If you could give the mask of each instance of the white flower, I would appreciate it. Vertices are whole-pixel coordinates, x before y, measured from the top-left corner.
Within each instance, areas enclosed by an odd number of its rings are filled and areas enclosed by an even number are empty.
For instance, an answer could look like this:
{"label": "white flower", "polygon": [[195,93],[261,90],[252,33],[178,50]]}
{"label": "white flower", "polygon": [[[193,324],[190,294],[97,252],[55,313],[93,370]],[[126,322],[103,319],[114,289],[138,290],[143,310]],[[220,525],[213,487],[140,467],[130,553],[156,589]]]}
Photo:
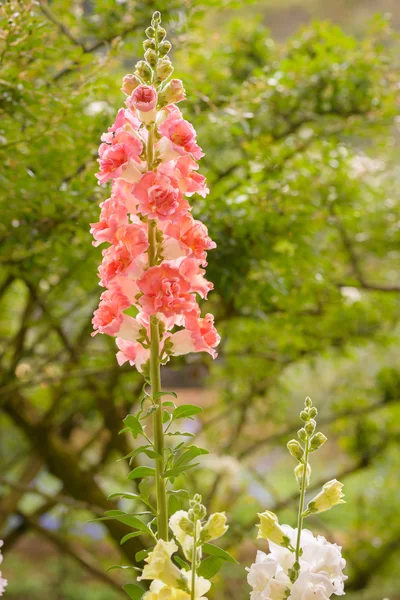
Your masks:
{"label": "white flower", "polygon": [[8,583],[6,579],[2,578],[2,574],[0,570],[0,596],[2,596],[4,591],[7,586]]}
{"label": "white flower", "polygon": [[144,568],[142,574],[138,579],[138,581],[145,579],[155,580],[159,580],[168,586],[183,589],[187,588],[187,579],[185,574],[172,562],[171,558],[172,554],[178,550],[178,546],[172,541],[167,542],[159,539],[152,552],[151,551],[145,560],[148,564]]}
{"label": "white flower", "polygon": [[[204,596],[209,590],[211,587],[211,582],[201,576],[196,575],[195,584],[195,596],[196,600],[208,600]],[[189,583],[189,588],[191,592],[192,570],[187,571],[187,576]],[[190,595],[187,596],[190,598]]]}
{"label": "white flower", "polygon": [[293,585],[290,596],[288,600],[328,600],[334,592],[334,588],[327,575],[319,573],[314,573],[311,571],[306,571],[302,573]]}
{"label": "white flower", "polygon": [[303,548],[303,553],[301,560],[310,565],[312,571],[316,573],[324,573],[328,575],[333,586],[335,595],[344,595],[344,581],[348,578],[342,572],[346,565],[346,561],[341,555],[341,549],[338,545],[330,543],[321,535],[309,541]]}
{"label": "white flower", "polygon": [[252,600],[285,600],[287,589],[290,585],[290,580],[276,560],[270,554],[269,556],[258,550],[256,558],[256,562],[248,569],[248,575],[247,580],[249,584],[254,589],[250,596]]}

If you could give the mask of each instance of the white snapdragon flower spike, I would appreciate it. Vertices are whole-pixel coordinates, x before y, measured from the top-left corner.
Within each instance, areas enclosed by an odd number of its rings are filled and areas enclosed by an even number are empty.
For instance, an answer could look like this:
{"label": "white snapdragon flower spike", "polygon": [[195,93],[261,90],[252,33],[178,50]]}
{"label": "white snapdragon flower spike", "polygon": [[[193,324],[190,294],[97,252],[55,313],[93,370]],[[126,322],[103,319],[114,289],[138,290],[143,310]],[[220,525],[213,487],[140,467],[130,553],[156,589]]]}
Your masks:
{"label": "white snapdragon flower spike", "polygon": [[[301,534],[301,542],[302,554],[300,558],[300,575],[294,585],[290,580],[289,572],[293,567],[295,560],[295,554],[285,547],[270,541],[270,555],[258,551],[256,561],[248,570],[248,582],[253,589],[250,600],[280,600],[286,597],[286,590],[290,590],[289,600],[325,600],[333,595],[344,595],[344,582],[347,578],[343,573],[346,562],[341,555],[341,548],[335,544],[331,544],[322,536],[315,537],[310,530],[304,529]],[[281,528],[293,546],[296,542],[297,530],[284,523]]]}

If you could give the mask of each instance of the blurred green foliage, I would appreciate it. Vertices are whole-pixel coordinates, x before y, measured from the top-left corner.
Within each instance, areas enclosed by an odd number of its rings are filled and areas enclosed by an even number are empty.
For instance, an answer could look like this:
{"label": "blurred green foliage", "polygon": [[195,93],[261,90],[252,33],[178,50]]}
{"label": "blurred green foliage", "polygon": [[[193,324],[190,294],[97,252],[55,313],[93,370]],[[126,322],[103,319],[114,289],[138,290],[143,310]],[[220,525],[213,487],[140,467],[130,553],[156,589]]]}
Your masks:
{"label": "blurred green foliage", "polygon": [[[316,22],[282,43],[275,42],[257,17],[235,19],[235,7],[248,10],[250,2],[133,1],[7,1],[0,5],[0,138],[1,264],[0,517],[7,554],[3,572],[10,577],[9,598],[35,597],[80,599],[79,580],[98,581],[84,586],[84,598],[118,597],[118,577],[103,571],[121,551],[132,562],[137,544],[118,545],[124,527],[107,522],[107,529],[86,522],[112,505],[106,495],[126,488],[127,465],[115,460],[132,450],[132,440],[118,435],[122,418],[135,407],[142,381],[137,373],[116,365],[114,341],[102,336],[91,338],[91,316],[99,296],[96,272],[101,250],[92,247],[88,224],[97,220],[99,202],[108,194],[95,180],[97,142],[123,101],[119,82],[141,54],[142,32],[155,8],[161,10],[174,46],[175,74],[184,80],[188,98],[182,110],[194,123],[206,155],[201,164],[212,190],[208,199],[195,198],[193,212],[207,224],[219,247],[209,256],[208,275],[216,287],[206,308],[214,312],[223,338],[219,360],[213,364],[206,358],[191,357],[163,375],[166,380],[193,385],[193,373],[207,374],[209,394],[201,393],[206,415],[196,425],[201,441],[213,454],[176,486],[201,491],[212,509],[226,509],[232,522],[226,545],[245,565],[253,561],[256,510],[281,507],[292,521],[295,484],[283,447],[296,425],[296,416],[306,394],[313,398],[330,439],[312,473],[315,487],[332,475],[345,481],[348,506],[314,519],[312,525],[343,545],[349,564],[348,598],[395,597],[399,582],[394,575],[400,536],[398,471],[400,463],[399,283],[398,279],[400,223],[396,162],[398,79],[395,38],[386,19],[376,18],[364,39],[356,39],[330,23]],[[226,567],[216,582],[215,598],[239,598],[247,593],[244,570]],[[44,562],[39,575],[21,580],[22,572],[35,571],[35,550],[26,542],[47,539],[68,569],[58,586],[56,558]],[[99,551],[98,535],[107,549]]]}

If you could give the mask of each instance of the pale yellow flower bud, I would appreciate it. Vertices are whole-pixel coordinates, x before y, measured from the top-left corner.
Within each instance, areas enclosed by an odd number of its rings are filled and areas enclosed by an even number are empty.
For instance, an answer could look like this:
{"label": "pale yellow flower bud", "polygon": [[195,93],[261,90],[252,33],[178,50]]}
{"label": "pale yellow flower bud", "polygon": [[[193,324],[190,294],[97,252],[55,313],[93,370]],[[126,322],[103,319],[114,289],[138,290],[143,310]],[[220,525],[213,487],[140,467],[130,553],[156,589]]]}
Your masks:
{"label": "pale yellow flower bud", "polygon": [[208,520],[205,524],[202,529],[200,541],[204,543],[218,538],[225,534],[229,527],[226,524],[227,519],[224,513],[215,513],[210,516]]}
{"label": "pale yellow flower bud", "polygon": [[[294,469],[294,473],[298,484],[299,489],[301,490],[304,474],[305,466],[304,464],[300,464]],[[308,487],[310,481],[311,471],[311,467],[308,463],[307,465],[306,472],[306,487]]]}
{"label": "pale yellow flower bud", "polygon": [[338,504],[345,503],[343,499],[344,495],[342,492],[343,484],[335,479],[326,483],[319,494],[311,501],[309,503],[305,512],[306,515],[314,513],[318,513],[326,511]]}
{"label": "pale yellow flower bud", "polygon": [[294,439],[292,439],[287,443],[287,447],[290,453],[295,459],[299,461],[302,460],[304,452],[302,447],[298,441]]}
{"label": "pale yellow flower bud", "polygon": [[286,547],[290,547],[290,541],[288,537],[283,530],[279,524],[277,516],[272,512],[267,510],[263,513],[259,513],[258,515],[260,519],[260,525],[257,525],[258,529],[259,529],[257,538],[266,539],[279,545]]}

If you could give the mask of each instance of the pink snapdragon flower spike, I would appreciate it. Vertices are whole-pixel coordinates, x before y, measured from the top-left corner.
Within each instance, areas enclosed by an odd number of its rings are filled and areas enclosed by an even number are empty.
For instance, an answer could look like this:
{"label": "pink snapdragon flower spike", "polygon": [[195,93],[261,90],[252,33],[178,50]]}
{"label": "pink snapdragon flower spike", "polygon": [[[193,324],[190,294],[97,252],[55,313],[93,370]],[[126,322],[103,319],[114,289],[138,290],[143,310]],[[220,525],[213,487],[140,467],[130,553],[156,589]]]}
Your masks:
{"label": "pink snapdragon flower spike", "polygon": [[192,217],[188,198],[195,194],[205,197],[209,193],[204,176],[198,172],[198,161],[204,154],[197,142],[195,130],[176,105],[187,97],[181,80],[169,78],[173,70],[161,43],[149,52],[149,61],[139,61],[135,73],[124,76],[121,89],[126,94],[125,107],[119,109],[114,122],[102,136],[99,151],[99,171],[96,175],[100,184],[112,183],[110,198],[102,202],[99,222],[90,224],[95,246],[109,244],[103,251],[103,259],[99,269],[100,285],[106,289],[94,314],[93,320],[94,332],[115,337],[118,349],[117,358],[120,365],[127,363],[146,373],[149,365],[151,340],[157,326],[158,360],[165,364],[171,356],[203,351],[215,358],[219,339],[212,315],[201,316],[198,298],[206,298],[213,285],[204,277],[208,250],[215,248],[205,225]]}

